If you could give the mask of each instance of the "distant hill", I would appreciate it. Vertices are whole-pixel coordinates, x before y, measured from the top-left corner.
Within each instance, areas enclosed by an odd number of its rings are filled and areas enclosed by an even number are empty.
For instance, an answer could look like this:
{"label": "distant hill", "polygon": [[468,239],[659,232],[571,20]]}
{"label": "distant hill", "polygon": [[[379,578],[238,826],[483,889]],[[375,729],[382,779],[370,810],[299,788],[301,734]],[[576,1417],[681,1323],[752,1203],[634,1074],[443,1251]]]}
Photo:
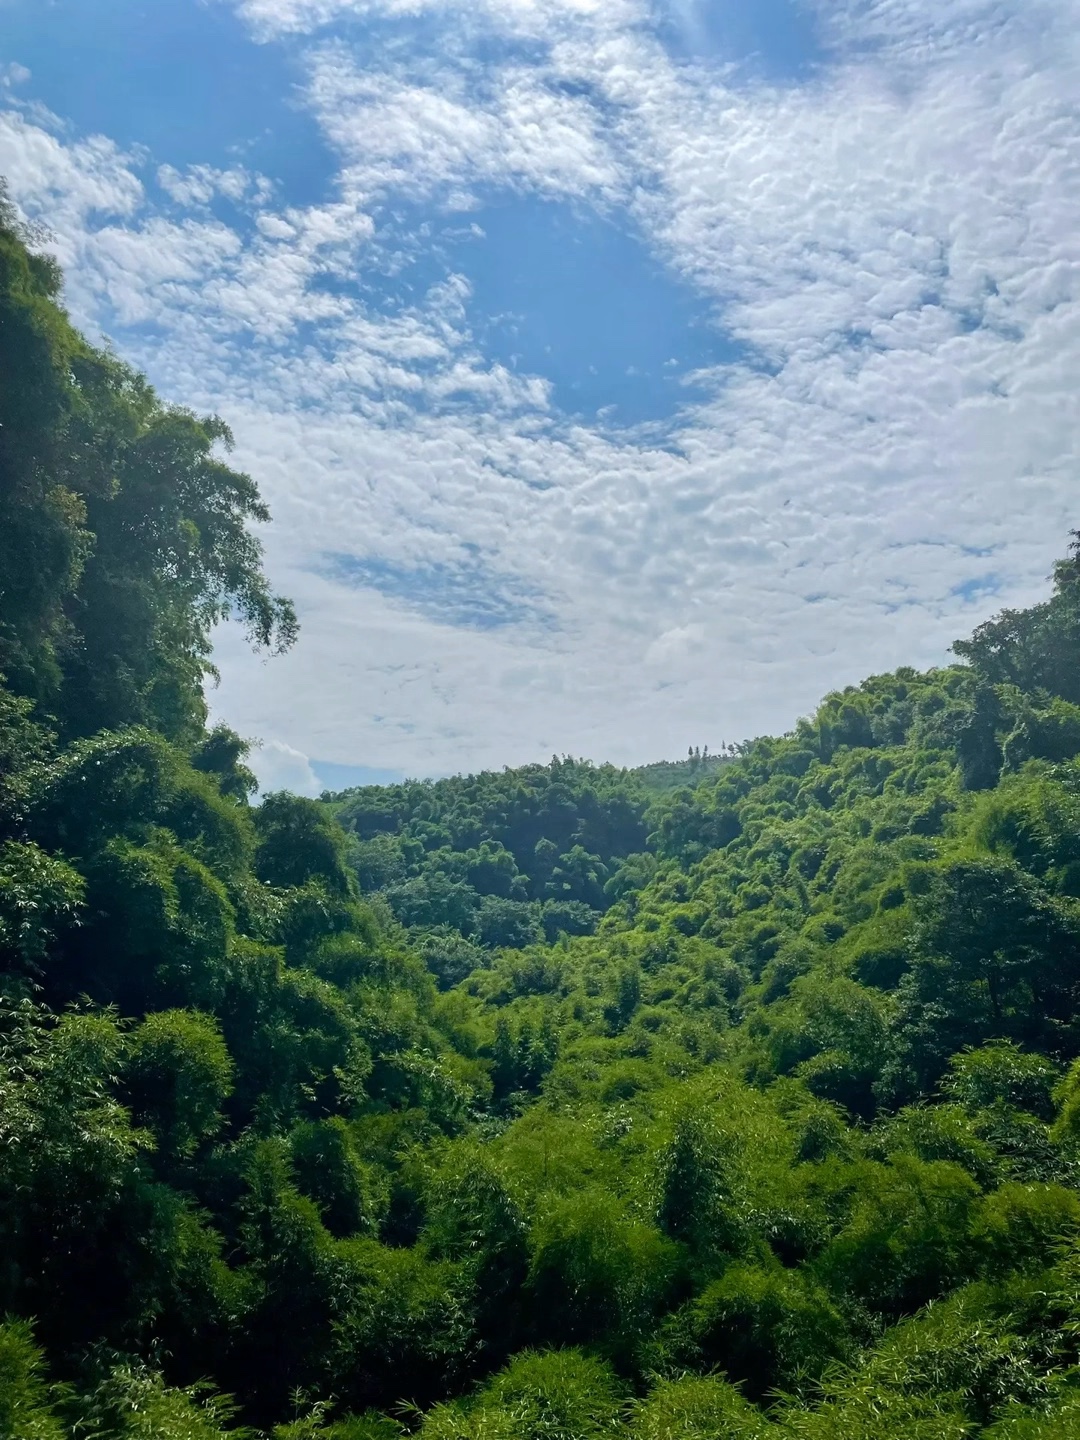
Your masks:
{"label": "distant hill", "polygon": [[[356,788],[324,799],[334,817],[354,839],[348,853],[364,894],[380,896],[444,980],[461,978],[487,948],[521,948],[543,938],[593,933],[601,917],[629,886],[642,884],[656,869],[650,843],[654,799],[679,788],[692,788],[717,775],[730,758],[704,755],[629,770],[556,756],[550,763],[438,780]],[[453,958],[434,959],[437,950]]]}

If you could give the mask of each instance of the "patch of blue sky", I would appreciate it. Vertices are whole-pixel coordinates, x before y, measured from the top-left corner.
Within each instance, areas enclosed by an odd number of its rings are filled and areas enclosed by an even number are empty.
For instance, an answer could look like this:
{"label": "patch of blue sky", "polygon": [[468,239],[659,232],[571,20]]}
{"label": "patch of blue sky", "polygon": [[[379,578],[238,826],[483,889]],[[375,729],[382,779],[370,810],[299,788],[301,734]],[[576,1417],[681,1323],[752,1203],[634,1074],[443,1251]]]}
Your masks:
{"label": "patch of blue sky", "polygon": [[320,572],[353,587],[370,589],[438,623],[457,628],[488,630],[524,625],[555,629],[557,622],[545,604],[542,594],[515,576],[490,569],[477,557],[453,565],[443,562],[399,563],[377,556],[362,557],[329,552],[322,557]]}
{"label": "patch of blue sky", "polygon": [[375,785],[389,785],[399,783],[407,779],[404,771],[324,761],[313,759],[308,762],[319,783],[325,789],[336,793],[349,789]]}
{"label": "patch of blue sky", "polygon": [[907,550],[921,547],[935,549],[954,550],[968,557],[987,558],[996,553],[1002,548],[1000,543],[982,546],[959,543],[952,539],[923,536],[912,540],[898,540],[886,542],[885,549],[890,550]]}
{"label": "patch of blue sky", "polygon": [[0,38],[0,63],[18,62],[32,71],[23,96],[45,105],[80,134],[103,133],[124,147],[144,147],[155,164],[167,163],[179,169],[198,163],[225,168],[239,163],[276,181],[289,204],[309,204],[325,199],[332,189],[337,160],[323,142],[316,122],[299,101],[304,74],[296,44],[257,44],[229,5],[188,0],[5,0]]}
{"label": "patch of blue sky", "polygon": [[1001,591],[1003,583],[1001,577],[995,573],[989,573],[970,578],[952,587],[949,594],[970,604],[998,595]]}
{"label": "patch of blue sky", "polygon": [[829,57],[810,8],[796,0],[661,0],[658,10],[660,36],[674,57],[690,62],[732,65],[749,80],[796,83],[809,80]]}
{"label": "patch of blue sky", "polygon": [[669,420],[705,393],[690,377],[748,360],[744,349],[725,333],[703,297],[655,258],[625,218],[575,205],[531,197],[487,194],[478,210],[440,217],[419,209],[388,208],[379,218],[375,266],[357,279],[358,290],[376,307],[391,311],[420,305],[433,286],[458,273],[467,279],[466,322],[472,343],[488,363],[498,363],[520,375],[541,377],[551,383],[553,403],[565,415],[622,427]]}

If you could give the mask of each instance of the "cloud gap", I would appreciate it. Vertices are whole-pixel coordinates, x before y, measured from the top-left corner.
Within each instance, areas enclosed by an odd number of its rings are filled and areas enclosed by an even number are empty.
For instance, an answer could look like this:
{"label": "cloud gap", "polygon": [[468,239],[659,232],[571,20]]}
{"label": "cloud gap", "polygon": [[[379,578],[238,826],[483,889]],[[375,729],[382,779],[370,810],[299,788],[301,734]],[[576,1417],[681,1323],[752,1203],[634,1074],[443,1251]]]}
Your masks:
{"label": "cloud gap", "polygon": [[441,561],[397,562],[384,557],[328,553],[321,557],[320,573],[350,587],[370,589],[442,625],[483,631],[522,626],[552,630],[558,627],[553,613],[543,603],[543,594],[517,576],[490,569],[476,555],[456,564]]}

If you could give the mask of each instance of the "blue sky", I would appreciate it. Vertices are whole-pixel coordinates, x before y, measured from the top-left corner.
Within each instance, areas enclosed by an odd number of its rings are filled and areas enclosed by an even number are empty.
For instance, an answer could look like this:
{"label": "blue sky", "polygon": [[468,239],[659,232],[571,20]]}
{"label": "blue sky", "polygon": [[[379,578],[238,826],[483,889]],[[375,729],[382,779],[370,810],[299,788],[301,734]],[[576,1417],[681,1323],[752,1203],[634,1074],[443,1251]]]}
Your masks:
{"label": "blue sky", "polygon": [[0,169],[25,212],[50,224],[76,319],[146,368],[168,397],[225,416],[277,519],[264,537],[274,581],[298,600],[303,637],[291,656],[267,664],[222,630],[213,711],[264,743],[255,757],[266,781],[311,790],[355,778],[447,772],[571,752],[630,763],[789,726],[828,689],[900,663],[931,664],[992,608],[1036,597],[1076,515],[1080,193],[1079,0],[325,0],[0,0]]}

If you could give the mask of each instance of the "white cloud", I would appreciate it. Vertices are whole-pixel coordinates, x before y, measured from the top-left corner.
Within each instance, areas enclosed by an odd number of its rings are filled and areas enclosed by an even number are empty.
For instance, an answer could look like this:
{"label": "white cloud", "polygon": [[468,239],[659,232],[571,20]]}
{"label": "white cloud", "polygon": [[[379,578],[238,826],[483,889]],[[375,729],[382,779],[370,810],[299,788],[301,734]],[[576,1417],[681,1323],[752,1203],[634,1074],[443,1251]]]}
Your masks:
{"label": "white cloud", "polygon": [[171,165],[160,165],[157,171],[158,184],[178,204],[194,207],[205,207],[216,197],[221,196],[237,205],[246,204],[257,206],[267,203],[273,194],[273,184],[264,176],[252,173],[240,165],[223,169],[203,164],[190,166],[181,171]]}
{"label": "white cloud", "polygon": [[317,797],[323,789],[311,767],[307,756],[281,740],[267,740],[252,748],[247,761],[259,781],[259,794],[287,791],[300,796]]}
{"label": "white cloud", "polygon": [[614,196],[620,186],[620,171],[600,132],[595,111],[584,98],[560,93],[542,83],[535,74],[518,66],[495,72],[483,95],[477,93],[474,78],[442,70],[431,84],[412,83],[394,74],[372,73],[339,43],[319,51],[312,64],[311,100],[325,133],[344,159],[344,185],[367,202],[372,195],[395,193],[422,196],[447,186],[464,187],[481,183],[517,184],[545,194]]}
{"label": "white cloud", "polygon": [[145,192],[136,172],[137,158],[101,135],[67,142],[45,123],[38,123],[15,110],[0,110],[0,172],[6,176],[15,199],[24,199],[36,209],[47,212],[65,258],[73,261],[79,241],[89,224],[100,217],[131,217],[140,207]]}
{"label": "white cloud", "polygon": [[435,16],[466,17],[498,30],[529,34],[545,33],[553,27],[582,20],[614,25],[639,20],[648,11],[634,0],[233,0],[234,7],[251,25],[261,40],[284,35],[315,32],[340,19],[367,20]]}
{"label": "white cloud", "polygon": [[[427,772],[518,761],[564,750],[632,761],[787,725],[830,687],[900,663],[930,664],[992,604],[1034,599],[1076,513],[1075,376],[1080,365],[1080,139],[1076,0],[1016,1],[880,0],[819,7],[835,59],[810,84],[766,87],[672,59],[635,10],[556,3],[424,7],[448,29],[440,55],[381,54],[364,70],[343,36],[309,52],[311,107],[342,166],[329,201],[299,208],[228,180],[257,221],[232,229],[205,210],[228,174],[205,167],[159,175],[174,204],[160,212],[140,181],[146,160],[99,139],[73,140],[22,114],[0,112],[0,162],[19,200],[52,221],[79,318],[111,329],[171,397],[222,412],[237,431],[239,461],[258,477],[278,521],[265,535],[275,581],[299,599],[304,635],[293,655],[267,665],[248,659],[230,631],[222,634],[216,708],[243,732],[291,737],[282,754]],[[377,251],[379,204],[471,205],[484,187],[626,209],[629,219],[747,347],[753,362],[717,370],[674,433],[652,439],[559,420],[547,381],[488,362],[469,329],[469,281],[454,275],[396,311],[379,311],[353,282]],[[438,583],[449,574],[503,595],[514,623],[438,624]],[[255,0],[245,10],[268,31],[330,24],[343,5]],[[437,587],[422,611],[376,589],[378,568]],[[494,29],[532,38],[481,66],[469,36]],[[365,587],[326,567],[327,552],[370,560]]]}
{"label": "white cloud", "polygon": [[687,662],[696,663],[706,643],[706,630],[702,623],[695,623],[666,630],[649,644],[644,657],[647,666],[668,678],[671,674],[686,670]]}

